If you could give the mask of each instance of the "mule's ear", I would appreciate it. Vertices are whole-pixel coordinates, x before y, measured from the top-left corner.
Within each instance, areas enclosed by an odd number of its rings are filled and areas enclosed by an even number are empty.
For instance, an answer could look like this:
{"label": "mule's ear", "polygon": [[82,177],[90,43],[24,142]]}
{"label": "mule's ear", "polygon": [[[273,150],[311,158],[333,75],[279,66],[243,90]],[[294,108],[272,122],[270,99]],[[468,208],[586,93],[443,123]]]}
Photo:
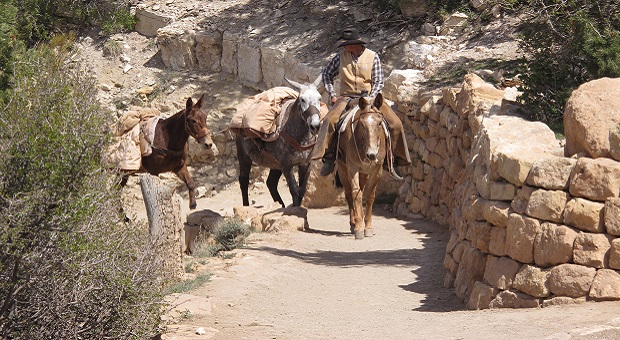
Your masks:
{"label": "mule's ear", "polygon": [[317,89],[319,89],[323,79],[322,80],[322,75],[319,75],[315,80],[312,85]]}
{"label": "mule's ear", "polygon": [[191,97],[190,96],[187,100],[186,105],[186,112],[192,111],[191,110],[193,106],[193,102]]}
{"label": "mule's ear", "polygon": [[370,104],[369,99],[368,97],[360,97],[359,100],[358,104],[359,108],[363,110],[364,108]]}
{"label": "mule's ear", "polygon": [[284,79],[296,90],[299,92],[301,92],[302,85],[296,82],[285,77]]}
{"label": "mule's ear", "polygon": [[380,93],[375,97],[373,105],[377,108],[381,108],[381,105],[382,107],[384,101],[381,93]]}
{"label": "mule's ear", "polygon": [[195,105],[199,107],[197,108],[202,108],[202,104],[203,104],[202,102],[205,95],[204,92],[198,101],[197,101]]}

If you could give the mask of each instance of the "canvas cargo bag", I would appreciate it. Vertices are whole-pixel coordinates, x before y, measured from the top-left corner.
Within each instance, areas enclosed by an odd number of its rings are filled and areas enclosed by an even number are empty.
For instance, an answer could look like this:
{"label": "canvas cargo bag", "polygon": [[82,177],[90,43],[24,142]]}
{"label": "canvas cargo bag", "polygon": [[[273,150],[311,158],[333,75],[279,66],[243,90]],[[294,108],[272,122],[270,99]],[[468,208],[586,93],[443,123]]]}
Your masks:
{"label": "canvas cargo bag", "polygon": [[247,99],[236,107],[236,112],[233,116],[229,125],[230,130],[243,137],[256,138],[268,138],[269,135],[277,131],[277,119],[281,112],[283,103],[290,100],[295,100],[298,96],[298,92],[287,87],[274,87]]}

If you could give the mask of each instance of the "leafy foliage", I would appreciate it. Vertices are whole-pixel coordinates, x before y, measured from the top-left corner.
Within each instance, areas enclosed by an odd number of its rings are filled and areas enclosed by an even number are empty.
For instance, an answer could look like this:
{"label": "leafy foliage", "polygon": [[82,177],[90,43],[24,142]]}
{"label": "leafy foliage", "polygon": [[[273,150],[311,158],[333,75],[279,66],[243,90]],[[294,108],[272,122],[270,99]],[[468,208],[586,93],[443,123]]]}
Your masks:
{"label": "leafy foliage", "polygon": [[123,223],[119,212],[121,200],[109,173],[101,166],[101,152],[107,146],[108,138],[105,128],[108,117],[97,100],[94,80],[77,64],[70,61],[70,44],[61,44],[53,49],[45,46],[34,49],[16,48],[13,78],[8,100],[0,102],[3,112],[0,116],[0,245],[4,252],[0,253],[0,338],[15,339],[54,339],[87,338],[143,339],[157,332],[163,307],[161,292],[164,285],[163,261],[139,226]]}
{"label": "leafy foliage", "polygon": [[585,82],[602,77],[620,77],[620,2],[616,0],[590,1],[584,0],[555,0],[535,1],[531,0],[526,2],[531,15],[522,26],[521,49],[528,54],[527,70],[522,77],[524,85],[522,98],[526,108],[525,112],[531,119],[540,120],[552,125],[561,124],[565,105],[572,91]]}

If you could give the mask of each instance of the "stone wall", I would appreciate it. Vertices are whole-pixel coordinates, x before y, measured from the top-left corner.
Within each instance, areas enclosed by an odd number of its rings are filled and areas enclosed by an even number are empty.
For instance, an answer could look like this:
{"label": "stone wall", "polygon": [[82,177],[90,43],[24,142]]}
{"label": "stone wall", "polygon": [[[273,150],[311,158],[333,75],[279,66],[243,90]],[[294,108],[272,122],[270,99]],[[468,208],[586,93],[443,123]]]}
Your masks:
{"label": "stone wall", "polygon": [[620,300],[620,243],[618,227],[620,223],[620,162],[608,158],[564,157],[564,149],[549,128],[542,123],[525,121],[514,114],[514,106],[511,102],[512,92],[499,90],[474,75],[467,75],[461,88],[426,93],[404,85],[416,82],[416,72],[399,71],[389,76],[386,97],[399,101],[397,106],[409,131],[409,144],[415,159],[395,205],[400,214],[420,214],[449,227],[451,234],[443,263],[447,271],[444,286],[455,288],[456,295],[474,309],[505,307],[536,307],[590,300]]}

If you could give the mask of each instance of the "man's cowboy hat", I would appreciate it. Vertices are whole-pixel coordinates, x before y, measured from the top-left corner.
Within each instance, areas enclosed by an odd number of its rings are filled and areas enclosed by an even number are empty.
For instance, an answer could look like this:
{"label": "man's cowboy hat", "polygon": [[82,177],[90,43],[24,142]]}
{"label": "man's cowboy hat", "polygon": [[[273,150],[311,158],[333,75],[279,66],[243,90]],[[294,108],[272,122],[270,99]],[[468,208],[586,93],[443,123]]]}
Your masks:
{"label": "man's cowboy hat", "polygon": [[354,45],[367,44],[367,43],[360,35],[358,31],[355,27],[347,27],[343,32],[342,36],[341,37],[338,42],[339,43],[338,47],[340,47],[348,45]]}

